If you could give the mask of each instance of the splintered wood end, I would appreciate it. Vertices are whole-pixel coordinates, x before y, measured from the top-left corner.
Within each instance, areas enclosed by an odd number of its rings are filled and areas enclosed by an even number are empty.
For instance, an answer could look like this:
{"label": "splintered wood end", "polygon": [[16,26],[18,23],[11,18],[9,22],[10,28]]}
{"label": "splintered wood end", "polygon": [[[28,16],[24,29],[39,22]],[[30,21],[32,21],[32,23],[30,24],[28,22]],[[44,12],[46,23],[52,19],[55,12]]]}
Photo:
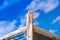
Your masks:
{"label": "splintered wood end", "polygon": [[29,14],[32,14],[32,10],[29,10]]}

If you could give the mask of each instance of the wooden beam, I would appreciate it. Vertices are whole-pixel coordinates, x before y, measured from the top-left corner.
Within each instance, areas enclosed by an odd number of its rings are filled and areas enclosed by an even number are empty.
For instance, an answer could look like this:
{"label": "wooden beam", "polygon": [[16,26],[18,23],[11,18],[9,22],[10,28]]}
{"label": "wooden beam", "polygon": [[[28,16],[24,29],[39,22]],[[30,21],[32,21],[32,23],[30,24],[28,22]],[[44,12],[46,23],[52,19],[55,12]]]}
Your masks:
{"label": "wooden beam", "polygon": [[51,33],[47,31],[42,29],[35,26],[34,27],[34,32],[36,32],[43,35],[48,37],[51,38],[56,39],[54,40],[59,39],[60,40],[60,38],[58,36]]}
{"label": "wooden beam", "polygon": [[0,36],[0,40],[5,40],[10,39],[14,37],[23,33],[26,32],[26,27],[23,27],[19,29],[8,34],[1,37]]}

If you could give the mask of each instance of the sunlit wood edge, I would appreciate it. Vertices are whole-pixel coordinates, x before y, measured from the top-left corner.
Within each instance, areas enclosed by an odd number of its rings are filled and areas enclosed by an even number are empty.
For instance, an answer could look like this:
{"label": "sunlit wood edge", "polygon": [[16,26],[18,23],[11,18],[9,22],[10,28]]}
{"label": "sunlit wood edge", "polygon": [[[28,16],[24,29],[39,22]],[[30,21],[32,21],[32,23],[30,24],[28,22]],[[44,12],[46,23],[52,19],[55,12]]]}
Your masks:
{"label": "sunlit wood edge", "polygon": [[23,27],[19,29],[8,34],[0,37],[0,40],[11,38],[12,38],[23,33],[25,33],[27,28],[25,27]]}
{"label": "sunlit wood edge", "polygon": [[42,29],[43,28],[41,28],[34,26],[33,25],[34,29],[34,32],[41,34],[50,38],[55,38],[60,40],[60,37],[47,31]]}

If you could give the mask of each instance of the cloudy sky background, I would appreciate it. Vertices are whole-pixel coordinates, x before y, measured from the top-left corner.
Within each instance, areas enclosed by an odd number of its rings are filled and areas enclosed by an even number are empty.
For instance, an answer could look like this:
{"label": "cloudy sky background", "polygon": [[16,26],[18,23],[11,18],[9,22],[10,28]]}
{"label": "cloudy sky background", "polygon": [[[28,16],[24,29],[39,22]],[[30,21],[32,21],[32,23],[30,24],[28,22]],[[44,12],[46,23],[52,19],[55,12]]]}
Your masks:
{"label": "cloudy sky background", "polygon": [[33,12],[33,17],[34,15],[33,20],[34,20],[33,23],[35,25],[38,27],[42,28],[50,32],[59,36],[60,36],[60,0],[0,0],[0,36],[7,34],[15,30],[16,30],[21,27],[25,27],[26,19],[26,15],[28,11],[28,10],[32,10]]}

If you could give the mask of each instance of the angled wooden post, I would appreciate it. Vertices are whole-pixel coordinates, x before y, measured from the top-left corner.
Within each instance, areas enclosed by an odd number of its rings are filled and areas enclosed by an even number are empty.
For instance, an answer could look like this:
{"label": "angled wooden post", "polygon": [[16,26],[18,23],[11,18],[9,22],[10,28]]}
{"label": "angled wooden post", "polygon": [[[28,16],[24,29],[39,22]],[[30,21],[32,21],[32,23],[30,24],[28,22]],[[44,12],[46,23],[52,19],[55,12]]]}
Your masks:
{"label": "angled wooden post", "polygon": [[0,37],[0,40],[12,40],[10,39],[16,36],[25,32],[26,32],[26,27],[23,27],[19,29],[8,34]]}

